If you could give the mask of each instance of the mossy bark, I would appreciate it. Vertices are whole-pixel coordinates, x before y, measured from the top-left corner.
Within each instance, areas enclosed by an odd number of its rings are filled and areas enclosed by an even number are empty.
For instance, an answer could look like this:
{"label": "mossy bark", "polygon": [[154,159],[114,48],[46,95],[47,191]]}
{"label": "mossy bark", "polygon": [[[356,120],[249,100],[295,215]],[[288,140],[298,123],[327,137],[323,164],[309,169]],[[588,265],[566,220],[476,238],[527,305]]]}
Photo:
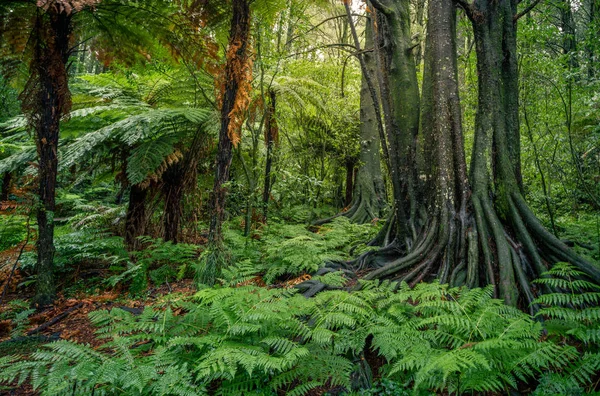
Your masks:
{"label": "mossy bark", "polygon": [[183,181],[184,173],[180,166],[176,166],[171,169],[167,170],[163,176],[163,185],[162,189],[164,197],[164,213],[163,218],[164,236],[164,240],[173,242],[174,244],[178,243],[181,225],[181,220],[183,211],[182,202],[184,188]]}
{"label": "mossy bark", "polygon": [[535,296],[530,283],[557,261],[567,261],[577,266],[593,281],[600,283],[600,268],[578,256],[552,234],[546,230],[528,207],[522,195],[520,168],[520,135],[518,117],[518,72],[516,62],[516,2],[508,0],[493,1],[483,0],[465,5],[473,26],[477,54],[479,101],[475,124],[475,136],[468,182],[463,149],[456,69],[455,26],[455,6],[451,0],[431,0],[429,8],[423,89],[421,136],[422,158],[419,168],[421,178],[417,192],[421,198],[419,210],[423,215],[413,219],[417,232],[411,247],[392,243],[375,252],[367,253],[352,263],[356,268],[371,268],[368,279],[386,277],[415,283],[426,278],[435,278],[453,285],[481,286],[491,284],[495,286],[496,294],[508,304],[528,307],[533,312],[536,308],[532,303]]}
{"label": "mossy bark", "polygon": [[175,244],[179,242],[181,231],[181,224],[184,212],[184,204],[183,200],[185,192],[189,192],[197,181],[197,172],[198,160],[204,153],[203,149],[206,144],[206,136],[200,127],[195,133],[185,152],[181,161],[173,164],[166,170],[162,176],[161,191],[164,199],[163,232],[164,241],[170,241]]}
{"label": "mossy bark", "polygon": [[408,0],[380,0],[371,2],[376,10],[377,26],[375,33],[375,44],[378,67],[378,78],[385,120],[387,141],[389,146],[390,177],[393,189],[393,211],[392,220],[395,227],[395,243],[410,249],[416,236],[414,220],[417,214],[417,199],[416,195],[417,169],[415,160],[416,142],[419,126],[419,93],[416,72],[415,60],[411,50],[412,46],[410,27],[410,5]]}
{"label": "mossy bark", "polygon": [[[365,49],[359,56],[362,72],[360,99],[360,148],[358,162],[358,169],[355,174],[348,171],[346,185],[348,189],[350,176],[354,178],[352,192],[352,199],[350,203],[346,197],[347,210],[327,219],[317,221],[313,225],[320,225],[340,216],[344,216],[356,223],[365,223],[380,218],[387,206],[386,199],[386,190],[381,168],[381,159],[380,148],[383,153],[385,162],[389,160],[387,141],[384,133],[383,122],[380,111],[380,98],[377,92],[375,78],[378,74],[373,28],[372,17],[368,15],[365,31]],[[355,32],[354,26],[350,26],[354,35]],[[357,35],[354,42],[358,42]]]}
{"label": "mossy bark", "polygon": [[[386,192],[381,169],[381,161],[380,150],[381,144],[378,129],[375,107],[379,105],[374,102],[369,90],[365,76],[361,80],[360,104],[360,139],[359,166],[355,176],[353,199],[350,209],[346,215],[352,222],[359,223],[369,222],[381,217],[386,206]],[[376,69],[375,53],[371,50],[374,44],[372,24],[368,20],[365,30],[365,49],[370,52],[363,54],[368,73],[375,77]]]}

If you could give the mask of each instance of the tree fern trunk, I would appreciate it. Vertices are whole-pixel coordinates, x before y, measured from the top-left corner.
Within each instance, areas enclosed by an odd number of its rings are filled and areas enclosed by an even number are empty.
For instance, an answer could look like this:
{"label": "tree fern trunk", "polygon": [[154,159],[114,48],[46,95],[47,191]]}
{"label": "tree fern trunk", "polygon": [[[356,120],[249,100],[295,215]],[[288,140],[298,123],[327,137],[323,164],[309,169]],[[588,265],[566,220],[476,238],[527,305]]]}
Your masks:
{"label": "tree fern trunk", "polygon": [[218,151],[216,160],[215,179],[210,205],[211,216],[208,240],[210,244],[222,245],[222,224],[225,218],[226,184],[229,179],[229,173],[232,157],[233,139],[239,139],[240,120],[244,115],[238,111],[245,107],[246,91],[249,84],[247,70],[249,63],[248,55],[250,24],[249,0],[233,0],[233,11],[226,62],[221,110],[221,126],[219,136]]}
{"label": "tree fern trunk", "polygon": [[146,207],[147,189],[143,188],[138,184],[130,186],[129,202],[126,215],[125,236],[125,243],[129,251],[139,250],[140,244],[138,237],[144,235],[146,224]]}
{"label": "tree fern trunk", "polygon": [[9,197],[10,189],[12,181],[12,173],[10,172],[6,172],[3,177],[2,184],[2,188],[0,192],[0,201],[7,201]]}
{"label": "tree fern trunk", "polygon": [[71,15],[54,3],[45,10],[38,9],[32,38],[34,45],[34,51],[30,67],[30,78],[21,96],[23,112],[27,115],[30,123],[35,128],[39,165],[38,175],[39,183],[39,201],[37,215],[38,230],[36,274],[37,272],[36,295],[33,301],[36,306],[43,306],[53,303],[55,291],[53,273],[53,259],[55,250],[53,242],[54,231],[55,194],[57,175],[57,152],[61,117],[69,112],[71,104],[66,63],[69,57],[69,49],[71,34]]}

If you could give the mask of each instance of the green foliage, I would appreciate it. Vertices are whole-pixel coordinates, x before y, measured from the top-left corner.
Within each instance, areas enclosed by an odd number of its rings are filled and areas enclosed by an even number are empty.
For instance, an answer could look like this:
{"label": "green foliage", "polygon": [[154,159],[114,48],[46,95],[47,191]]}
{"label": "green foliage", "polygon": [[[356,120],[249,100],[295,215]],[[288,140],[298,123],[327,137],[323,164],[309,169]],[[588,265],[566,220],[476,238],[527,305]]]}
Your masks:
{"label": "green foliage", "polygon": [[27,234],[27,219],[25,216],[17,215],[4,215],[0,217],[0,251],[2,251],[17,245],[25,239]]}
{"label": "green foliage", "polygon": [[272,283],[281,278],[301,275],[307,273],[313,273],[329,261],[343,261],[351,259],[350,249],[354,246],[368,242],[377,232],[377,227],[370,224],[354,224],[344,217],[339,217],[329,224],[319,228],[318,232],[311,232],[303,225],[294,225],[276,222],[272,221],[265,229],[256,234],[258,238],[251,239],[242,237],[240,233],[231,229],[227,230],[225,234],[225,244],[231,248],[233,259],[233,267],[224,269],[223,276],[225,283],[232,285],[242,282],[261,274],[266,283]]}
{"label": "green foliage", "polygon": [[[56,251],[54,257],[54,271],[62,276],[73,273],[82,266],[91,265],[95,268],[104,268],[109,269],[120,266],[128,257],[121,237],[111,235],[96,229],[83,229],[74,231],[70,230],[63,234],[57,232],[54,242]],[[20,262],[20,266],[23,270],[30,271],[36,266],[36,257],[35,252],[26,252],[23,256]]]}
{"label": "green foliage", "polygon": [[84,394],[94,387],[96,393],[110,394],[118,389],[127,394],[204,394],[207,389],[216,389],[217,394],[248,394],[252,392],[302,395],[319,386],[351,390],[351,375],[357,368],[355,358],[370,345],[385,358],[384,379],[370,394],[404,395],[411,389],[419,395],[431,391],[457,393],[502,392],[515,389],[518,381],[526,381],[545,373],[558,372],[564,367],[579,361],[576,348],[540,339],[542,326],[523,313],[492,298],[492,288],[467,290],[453,289],[435,284],[420,284],[413,291],[405,284],[365,282],[360,292],[327,291],[309,300],[289,290],[252,287],[202,289],[191,299],[178,297],[146,309],[138,316],[118,308],[90,313],[90,319],[99,327],[98,335],[108,341],[100,350],[64,341],[53,343],[28,357],[8,357],[0,359],[0,381],[29,380],[43,394]]}
{"label": "green foliage", "polygon": [[149,278],[157,286],[173,281],[182,279],[192,267],[199,248],[195,245],[179,243],[181,244],[174,244],[169,241],[142,236],[138,238],[145,247],[143,250],[137,251],[131,253],[133,260],[122,260],[120,265],[125,265],[126,268],[113,266],[114,270],[121,271],[120,273],[111,277],[106,281],[112,286],[122,282],[130,281],[130,292],[135,295],[143,292],[147,289]]}
{"label": "green foliage", "polygon": [[544,325],[548,329],[549,337],[555,337],[559,340],[567,339],[573,345],[580,346],[583,351],[579,359],[564,367],[560,374],[556,374],[541,383],[540,394],[548,394],[548,389],[565,389],[570,394],[583,393],[582,387],[587,387],[588,391],[594,389],[595,376],[600,370],[600,286],[589,282],[585,280],[582,273],[568,263],[558,263],[535,282],[554,292],[543,294],[533,302],[542,306],[536,316],[544,319]]}
{"label": "green foliage", "polygon": [[24,335],[25,330],[29,324],[29,316],[35,312],[35,309],[30,308],[30,304],[26,301],[17,299],[8,302],[4,310],[0,314],[0,321],[6,320],[10,320],[12,327],[10,333],[11,338],[12,338]]}
{"label": "green foliage", "polygon": [[[390,362],[386,371],[390,377],[402,381],[413,380],[415,389],[447,390],[456,393],[498,391],[516,387],[517,381],[535,377],[541,372],[565,365],[577,355],[575,349],[539,340],[542,327],[517,309],[505,306],[501,301],[492,299],[493,288],[467,290],[449,289],[445,286],[421,284],[411,291],[406,285],[402,285],[398,293],[380,299],[377,304],[384,313],[375,323],[373,344]],[[408,304],[411,300],[415,305]]]}

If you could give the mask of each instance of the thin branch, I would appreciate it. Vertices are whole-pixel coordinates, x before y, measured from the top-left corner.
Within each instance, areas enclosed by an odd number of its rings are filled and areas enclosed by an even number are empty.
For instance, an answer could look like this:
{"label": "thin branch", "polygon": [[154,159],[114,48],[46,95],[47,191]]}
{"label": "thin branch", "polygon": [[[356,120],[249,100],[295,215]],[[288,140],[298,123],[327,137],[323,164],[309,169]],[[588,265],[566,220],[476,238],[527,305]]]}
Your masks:
{"label": "thin branch", "polygon": [[541,0],[535,0],[527,6],[523,11],[515,15],[513,19],[515,22],[522,17],[527,14],[534,9]]}
{"label": "thin branch", "polygon": [[288,58],[293,57],[299,55],[310,53],[318,50],[327,48],[338,47],[347,51],[350,51],[350,49],[354,50],[357,48],[353,45],[342,43],[335,43],[333,44],[329,44],[315,47],[308,50],[295,53],[287,55],[285,58]]}
{"label": "thin branch", "polygon": [[[323,20],[309,29],[307,31],[292,37],[289,40],[288,39],[284,45],[285,47],[295,40],[305,35],[318,28],[322,25],[332,20],[334,20],[340,18],[345,18],[348,16],[345,14],[341,14],[343,15],[339,15],[327,18]],[[366,17],[364,15],[360,14],[352,14],[352,16],[362,17]]]}
{"label": "thin branch", "polygon": [[459,6],[464,11],[469,20],[473,21],[473,4],[471,3],[467,0],[454,0],[458,7]]}

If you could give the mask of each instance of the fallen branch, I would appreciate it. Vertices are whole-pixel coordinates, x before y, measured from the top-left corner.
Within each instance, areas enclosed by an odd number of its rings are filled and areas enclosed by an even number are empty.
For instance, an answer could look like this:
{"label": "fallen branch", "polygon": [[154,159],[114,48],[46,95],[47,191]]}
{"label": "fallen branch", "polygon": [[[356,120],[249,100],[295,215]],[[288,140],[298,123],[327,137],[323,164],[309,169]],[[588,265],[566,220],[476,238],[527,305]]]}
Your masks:
{"label": "fallen branch", "polygon": [[57,323],[65,318],[72,312],[82,307],[85,303],[81,302],[76,305],[68,309],[55,317],[51,320],[28,332],[27,335],[28,336],[41,332],[53,325]]}

